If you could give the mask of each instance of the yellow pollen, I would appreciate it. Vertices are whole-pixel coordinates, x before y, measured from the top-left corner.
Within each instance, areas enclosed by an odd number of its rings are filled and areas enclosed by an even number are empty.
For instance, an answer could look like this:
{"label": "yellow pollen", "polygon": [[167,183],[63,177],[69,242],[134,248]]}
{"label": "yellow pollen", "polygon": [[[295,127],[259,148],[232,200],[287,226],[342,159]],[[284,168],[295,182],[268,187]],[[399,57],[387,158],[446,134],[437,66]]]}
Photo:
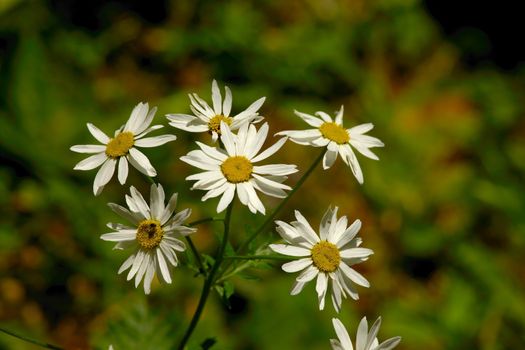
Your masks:
{"label": "yellow pollen", "polygon": [[124,156],[129,153],[129,149],[133,147],[134,143],[134,136],[132,132],[127,131],[119,134],[114,138],[109,141],[106,147],[106,151],[105,152],[108,157],[112,158],[116,158]]}
{"label": "yellow pollen", "polygon": [[326,273],[333,272],[337,269],[339,265],[341,260],[339,251],[336,245],[326,241],[321,241],[313,246],[311,250],[311,255],[314,265],[321,271]]}
{"label": "yellow pollen", "polygon": [[245,182],[249,180],[252,174],[253,166],[249,160],[243,156],[233,156],[225,160],[221,165],[221,170],[227,180],[231,183],[238,183]]}
{"label": "yellow pollen", "polygon": [[210,133],[215,132],[220,135],[221,133],[220,129],[220,125],[221,121],[225,122],[227,125],[231,125],[233,119],[229,117],[227,117],[223,115],[217,115],[215,116],[209,120],[208,124],[208,128]]}
{"label": "yellow pollen", "polygon": [[319,128],[322,135],[326,138],[339,144],[344,144],[349,142],[350,138],[348,133],[342,126],[332,122],[324,122]]}
{"label": "yellow pollen", "polygon": [[164,232],[159,221],[151,219],[147,219],[149,220],[144,220],[139,223],[137,231],[136,238],[140,246],[145,249],[151,249],[157,247],[160,243],[163,237]]}

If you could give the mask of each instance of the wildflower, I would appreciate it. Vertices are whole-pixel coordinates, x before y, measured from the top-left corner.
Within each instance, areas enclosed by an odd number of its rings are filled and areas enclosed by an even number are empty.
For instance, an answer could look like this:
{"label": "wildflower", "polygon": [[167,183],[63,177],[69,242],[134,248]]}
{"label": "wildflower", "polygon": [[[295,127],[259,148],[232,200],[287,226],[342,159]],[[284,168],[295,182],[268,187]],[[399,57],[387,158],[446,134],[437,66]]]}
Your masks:
{"label": "wildflower", "polygon": [[281,198],[286,196],[285,190],[291,190],[289,186],[282,184],[289,174],[297,172],[296,165],[281,164],[259,165],[254,164],[267,158],[277,152],[285,142],[287,138],[282,138],[264,151],[259,153],[268,133],[268,124],[266,123],[257,131],[254,125],[245,124],[236,136],[232,134],[229,127],[225,122],[221,122],[221,128],[222,132],[221,139],[225,149],[207,146],[197,141],[200,150],[195,150],[180,158],[182,161],[206,171],[189,176],[185,180],[197,180],[192,188],[208,191],[202,198],[203,201],[215,197],[222,196],[217,207],[217,212],[222,212],[232,201],[236,192],[241,203],[247,206],[252,213],[260,212],[265,215],[265,209],[256,192],[257,190],[271,196]]}
{"label": "wildflower", "polygon": [[217,82],[213,79],[212,88],[213,109],[202,99],[195,93],[189,95],[191,103],[190,107],[194,115],[180,114],[169,114],[165,116],[170,120],[171,126],[190,132],[209,132],[212,136],[213,143],[217,141],[221,134],[221,122],[229,126],[230,130],[238,130],[242,125],[252,122],[257,122],[263,119],[257,112],[264,102],[265,97],[260,98],[254,102],[245,110],[234,116],[230,117],[232,105],[232,94],[229,88],[225,85],[225,97],[223,102]]}
{"label": "wildflower", "polygon": [[[368,325],[366,317],[363,317],[359,324],[356,339],[356,350],[390,350],[397,346],[401,340],[401,337],[393,337],[379,344],[377,337],[376,337],[381,324],[381,317],[379,317],[368,331]],[[333,350],[354,350],[352,343],[347,331],[341,321],[337,318],[333,318],[332,321],[334,328],[339,340],[331,339],[330,342]]]}
{"label": "wildflower", "polygon": [[284,271],[290,273],[301,271],[291,292],[292,296],[300,293],[306,283],[317,277],[316,288],[318,296],[320,310],[324,309],[325,300],[330,280],[332,285],[331,299],[335,310],[339,312],[342,300],[348,295],[354,299],[358,300],[358,294],[352,283],[365,287],[370,287],[369,283],[361,274],[354,270],[350,266],[366,261],[373,251],[366,248],[360,248],[362,240],[356,236],[361,226],[361,220],[356,220],[347,228],[348,221],[345,215],[337,219],[338,207],[333,209],[329,208],[324,215],[319,228],[320,235],[319,237],[299,211],[295,211],[296,220],[289,224],[281,221],[276,221],[277,231],[287,244],[271,244],[269,248],[278,253],[299,258],[298,259],[281,265]]}
{"label": "wildflower", "polygon": [[149,207],[142,195],[132,186],[130,190],[130,195],[126,195],[126,200],[129,210],[119,205],[112,203],[108,204],[113,211],[131,223],[131,225],[125,225],[117,223],[108,223],[108,227],[116,231],[101,235],[101,239],[107,241],[118,242],[114,249],[130,249],[134,252],[122,265],[118,271],[119,274],[129,269],[127,280],[134,278],[136,288],[144,278],[144,290],[146,294],[150,293],[152,280],[156,272],[167,283],[171,283],[169,266],[178,266],[178,259],[176,253],[185,251],[185,244],[179,238],[186,236],[197,230],[193,228],[183,226],[183,222],[190,216],[192,210],[186,209],[173,216],[177,202],[177,193],[172,195],[167,205],[165,207],[165,194],[162,186],[153,184],[150,193],[150,203]]}
{"label": "wildflower", "polygon": [[150,126],[157,108],[155,107],[148,112],[149,108],[148,103],[139,103],[133,110],[129,119],[122,127],[115,131],[113,139],[107,136],[107,135],[91,123],[87,124],[88,129],[95,139],[103,145],[75,145],[70,148],[72,151],[80,153],[95,153],[74,166],[74,170],[90,170],[101,166],[95,177],[93,185],[93,191],[95,195],[100,194],[105,185],[111,180],[118,162],[118,179],[121,184],[125,184],[128,174],[128,162],[139,171],[148,176],[156,176],[156,171],[146,156],[135,147],[154,147],[159,146],[176,139],[176,136],[167,134],[158,136],[144,138],[149,132],[164,127],[161,125]]}
{"label": "wildflower", "polygon": [[293,142],[303,145],[310,145],[316,147],[328,147],[323,159],[323,167],[325,170],[331,167],[339,154],[342,159],[351,169],[354,175],[361,185],[364,181],[362,171],[352,148],[354,148],[363,155],[371,159],[378,160],[379,158],[369,149],[375,147],[382,147],[385,145],[378,139],[364,134],[373,128],[373,124],[369,123],[359,125],[349,129],[343,128],[343,115],[344,109],[342,105],[334,120],[326,113],[319,111],[315,113],[318,117],[296,111],[294,113],[315,129],[301,130],[283,131],[276,134],[290,137]]}

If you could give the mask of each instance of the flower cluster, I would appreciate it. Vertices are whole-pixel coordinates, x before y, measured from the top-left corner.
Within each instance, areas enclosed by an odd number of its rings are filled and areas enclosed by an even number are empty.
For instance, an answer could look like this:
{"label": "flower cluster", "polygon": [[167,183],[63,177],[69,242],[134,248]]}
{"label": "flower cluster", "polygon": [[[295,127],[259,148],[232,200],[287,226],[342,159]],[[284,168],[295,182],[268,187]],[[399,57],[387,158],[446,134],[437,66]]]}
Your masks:
{"label": "flower cluster", "polygon": [[[268,122],[256,127],[264,118],[258,113],[266,98],[262,96],[241,112],[231,116],[233,102],[231,90],[226,86],[223,100],[217,81],[212,82],[212,107],[196,94],[189,94],[191,114],[174,113],[165,115],[170,125],[186,132],[211,134],[211,144],[196,142],[197,148],[179,159],[201,171],[185,178],[194,182],[191,189],[206,191],[201,201],[219,197],[215,211],[220,213],[227,209],[221,246],[212,267],[200,266],[200,272],[206,278],[203,303],[217,278],[224,257],[232,205],[235,197],[254,214],[266,215],[266,208],[260,194],[288,200],[309,175],[310,169],[293,188],[285,183],[290,175],[299,171],[295,164],[268,164],[267,160],[281,149],[288,139],[298,144],[325,148],[323,154],[315,161],[311,169],[322,160],[322,166],[325,171],[333,165],[339,155],[360,184],[364,182],[363,173],[353,149],[366,157],[377,160],[379,158],[369,149],[384,146],[380,140],[364,134],[373,128],[373,124],[363,124],[347,129],[343,127],[343,107],[332,117],[324,112],[315,112],[316,116],[296,111],[298,116],[314,129],[304,130],[289,130],[276,133],[280,138],[269,147],[264,147],[269,131]],[[148,103],[139,103],[133,110],[127,122],[116,130],[112,139],[92,124],[87,125],[90,132],[101,145],[77,145],[70,148],[73,152],[93,154],[75,165],[75,170],[89,170],[100,167],[93,182],[93,193],[98,196],[111,179],[118,165],[118,182],[125,185],[128,175],[128,163],[151,180],[149,203],[135,187],[131,186],[125,197],[127,208],[111,202],[108,206],[127,223],[107,223],[112,232],[101,235],[102,240],[116,242],[114,249],[129,250],[130,254],[120,267],[118,273],[127,271],[127,281],[134,279],[135,288],[143,282],[144,293],[149,294],[155,277],[168,284],[172,282],[171,272],[180,262],[178,254],[186,251],[187,243],[192,247],[190,251],[199,261],[200,257],[189,236],[196,231],[195,224],[205,222],[206,218],[185,224],[191,214],[190,208],[176,212],[178,196],[175,192],[167,201],[163,186],[152,180],[158,174],[147,157],[137,147],[156,147],[177,139],[173,134],[145,137],[149,132],[162,128],[162,124],[151,126],[157,108],[149,109]],[[309,281],[315,280],[319,309],[323,310],[328,290],[336,313],[340,312],[344,298],[358,299],[357,286],[370,287],[369,281],[353,267],[365,261],[374,253],[371,249],[361,247],[362,240],[358,235],[362,222],[356,218],[350,225],[347,216],[338,216],[338,207],[330,207],[323,216],[317,232],[299,211],[295,211],[295,221],[288,223],[276,219],[276,230],[283,240],[268,247],[275,252],[292,258],[281,267],[286,273],[300,272],[291,291],[292,296],[300,293]],[[356,350],[384,350],[394,348],[400,341],[399,336],[379,344],[376,337],[381,321],[379,317],[369,331],[365,317],[358,326]],[[332,349],[354,349],[345,327],[337,318],[332,321],[339,340],[331,340]],[[181,349],[192,332],[195,320],[181,343]],[[256,236],[251,236],[239,249],[240,253]],[[194,320],[198,319],[204,305],[199,304]],[[271,223],[282,204],[270,216],[266,223]],[[263,226],[255,235],[265,231]]]}

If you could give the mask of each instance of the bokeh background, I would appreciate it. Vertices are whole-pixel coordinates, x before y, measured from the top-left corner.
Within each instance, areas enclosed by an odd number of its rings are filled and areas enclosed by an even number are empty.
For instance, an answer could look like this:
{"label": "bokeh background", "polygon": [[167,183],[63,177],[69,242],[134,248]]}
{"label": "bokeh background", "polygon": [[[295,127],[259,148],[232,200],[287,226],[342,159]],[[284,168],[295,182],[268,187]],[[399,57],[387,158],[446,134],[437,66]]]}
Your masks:
{"label": "bokeh background", "polygon": [[[125,122],[134,105],[143,100],[159,107],[156,123],[167,124],[163,114],[189,111],[188,92],[196,92],[209,101],[212,78],[231,87],[236,113],[260,96],[268,97],[261,111],[273,132],[290,128],[304,128],[292,110],[332,112],[345,105],[345,126],[372,121],[376,128],[370,133],[386,142],[378,163],[359,156],[366,182],[360,187],[340,160],[330,171],[317,170],[279,217],[288,221],[293,209],[300,209],[316,226],[328,205],[339,205],[341,213],[363,221],[361,236],[376,255],[357,268],[371,281],[371,289],[360,288],[360,301],[345,301],[340,316],[354,338],[359,318],[383,316],[380,338],[402,335],[401,349],[522,349],[525,339],[525,190],[524,52],[519,12],[504,1],[489,5],[473,4],[463,9],[454,2],[405,0],[138,1],[0,0],[0,327],[71,349],[144,349],[168,349],[176,345],[197,304],[201,281],[190,268],[177,268],[173,285],[157,285],[149,298],[115,273],[127,254],[111,250],[112,244],[99,240],[107,222],[118,220],[107,208],[106,202],[122,203],[126,189],[113,180],[99,197],[92,196],[91,187],[95,172],[76,172],[71,169],[83,156],[68,151],[71,145],[93,142],[84,124],[90,121],[109,133]],[[294,278],[280,271],[276,264],[262,264],[234,279],[235,291],[229,309],[214,295],[189,345],[194,349],[209,336],[218,339],[214,349],[329,349],[328,339],[335,336],[330,320],[334,310],[318,311],[313,284],[299,296],[288,295]],[[193,140],[209,141],[207,135],[189,134],[167,127],[179,140],[146,152],[159,172],[159,181],[171,192],[180,192],[180,207],[193,207],[193,220],[213,214],[216,201],[200,202],[201,193],[191,192],[184,178],[195,171],[177,159],[193,148]],[[304,171],[317,151],[289,143],[273,160],[297,164]],[[194,239],[200,250],[213,255],[220,226],[201,226]],[[239,242],[262,219],[239,207],[235,219],[235,237]],[[0,333],[0,349],[37,349],[31,345]],[[148,183],[133,170],[128,181],[147,193]],[[265,197],[266,207],[273,207],[279,202]],[[260,243],[277,239],[269,233]]]}

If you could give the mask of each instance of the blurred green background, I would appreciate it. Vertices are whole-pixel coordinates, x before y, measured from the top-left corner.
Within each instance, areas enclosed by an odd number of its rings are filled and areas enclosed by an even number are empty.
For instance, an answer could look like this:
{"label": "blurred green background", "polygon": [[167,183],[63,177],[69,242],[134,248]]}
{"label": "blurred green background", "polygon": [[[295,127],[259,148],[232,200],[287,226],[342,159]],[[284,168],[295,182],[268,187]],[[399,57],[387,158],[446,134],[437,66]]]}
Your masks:
{"label": "blurred green background", "polygon": [[[106,349],[111,342],[116,350],[171,348],[179,340],[195,309],[202,281],[189,268],[175,268],[173,285],[155,285],[149,298],[115,273],[128,253],[112,250],[112,244],[99,240],[107,222],[118,220],[107,208],[106,202],[123,203],[124,188],[114,178],[99,197],[93,197],[91,187],[96,171],[76,172],[72,167],[84,157],[69,151],[70,145],[94,143],[84,124],[90,121],[109,134],[126,121],[134,105],[143,100],[159,107],[156,123],[167,124],[164,113],[189,113],[188,92],[196,92],[209,102],[212,78],[232,88],[235,113],[262,95],[268,97],[261,111],[273,132],[290,128],[306,128],[292,112],[336,111],[342,103],[345,107],[345,126],[374,122],[372,134],[385,142],[386,148],[378,149],[379,163],[359,156],[366,182],[360,187],[340,159],[330,171],[317,170],[279,217],[287,221],[297,208],[316,226],[328,205],[338,205],[342,214],[363,220],[362,238],[375,255],[357,268],[371,281],[371,289],[359,288],[360,301],[347,300],[340,315],[354,339],[359,318],[383,316],[380,339],[398,335],[404,337],[399,349],[523,349],[525,329],[525,123],[523,106],[525,69],[518,64],[504,70],[490,57],[490,42],[482,30],[469,29],[457,37],[446,32],[419,0],[165,1],[46,1],[0,0],[0,327],[71,349]],[[335,315],[330,304],[324,312],[318,312],[313,284],[308,285],[300,296],[289,296],[294,277],[284,273],[273,263],[234,279],[235,291],[229,310],[214,295],[189,345],[195,349],[206,337],[217,337],[216,349],[329,349],[328,339],[335,337],[330,320]],[[177,141],[146,151],[168,192],[180,192],[180,208],[193,207],[192,220],[212,215],[217,201],[199,202],[203,193],[191,192],[184,178],[195,171],[177,159],[194,148],[193,140],[208,140],[207,135],[190,134],[168,127],[164,129],[179,136]],[[295,163],[304,172],[316,150],[289,143],[271,162]],[[193,238],[201,251],[212,255],[216,246],[214,236],[222,226],[201,226]],[[263,219],[237,206],[234,237],[240,241],[245,235],[245,225],[254,226]],[[0,349],[36,349],[27,343],[0,333]],[[148,193],[148,184],[135,170],[127,181]],[[279,202],[264,196],[267,209]],[[287,183],[294,184],[301,174],[294,174]],[[276,236],[266,236],[260,243],[276,240]],[[518,47],[522,41],[509,38]]]}

